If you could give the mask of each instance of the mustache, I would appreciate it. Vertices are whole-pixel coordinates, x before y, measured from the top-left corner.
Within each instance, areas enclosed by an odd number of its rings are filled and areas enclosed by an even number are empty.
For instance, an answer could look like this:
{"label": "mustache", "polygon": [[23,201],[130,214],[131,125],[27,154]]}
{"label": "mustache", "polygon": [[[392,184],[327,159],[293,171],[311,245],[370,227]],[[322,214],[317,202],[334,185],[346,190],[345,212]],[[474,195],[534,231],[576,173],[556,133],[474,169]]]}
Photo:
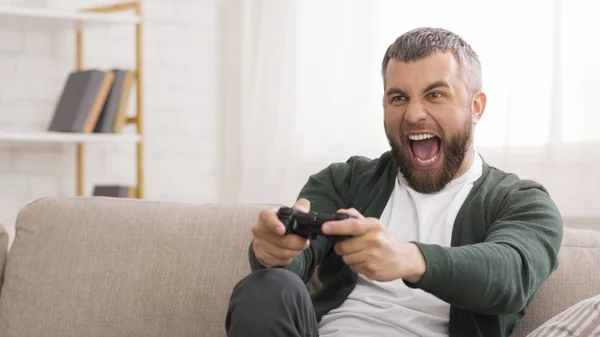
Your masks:
{"label": "mustache", "polygon": [[437,135],[441,138],[445,137],[444,131],[438,126],[434,125],[429,125],[403,124],[400,128],[400,134],[403,136],[407,134],[407,133],[416,132],[429,132],[433,134]]}

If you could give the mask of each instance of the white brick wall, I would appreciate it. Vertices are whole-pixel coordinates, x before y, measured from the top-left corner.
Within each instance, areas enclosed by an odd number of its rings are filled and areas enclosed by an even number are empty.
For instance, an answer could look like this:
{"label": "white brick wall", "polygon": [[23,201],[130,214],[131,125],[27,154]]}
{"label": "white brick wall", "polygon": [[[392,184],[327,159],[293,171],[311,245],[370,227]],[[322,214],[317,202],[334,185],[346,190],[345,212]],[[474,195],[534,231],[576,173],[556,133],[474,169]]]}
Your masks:
{"label": "white brick wall", "polygon": [[[146,0],[144,4],[145,23],[144,54],[145,66],[146,198],[173,201],[196,202],[211,202],[217,200],[218,99],[219,71],[218,18],[219,0]],[[73,31],[51,23],[32,20],[17,20],[2,18],[0,22],[0,129],[44,130],[48,125],[68,72],[74,68],[75,50]],[[13,237],[15,218],[20,207],[40,197],[75,195],[75,146],[66,144],[9,144],[0,142],[0,222]],[[87,145],[86,193],[90,193],[95,183],[133,183],[135,179],[135,153],[133,144],[114,145]],[[134,25],[96,29],[85,32],[85,67],[134,66]],[[0,6],[8,5],[67,10],[114,3],[119,0],[0,0]]]}

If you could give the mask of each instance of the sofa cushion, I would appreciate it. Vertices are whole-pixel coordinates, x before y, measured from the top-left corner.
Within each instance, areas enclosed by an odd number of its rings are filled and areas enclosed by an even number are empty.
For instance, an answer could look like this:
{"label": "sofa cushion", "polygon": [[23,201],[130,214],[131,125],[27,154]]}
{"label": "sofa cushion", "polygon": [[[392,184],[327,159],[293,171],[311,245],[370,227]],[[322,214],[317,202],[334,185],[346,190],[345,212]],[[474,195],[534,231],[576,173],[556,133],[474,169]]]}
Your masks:
{"label": "sofa cushion", "polygon": [[224,319],[230,293],[235,283],[249,272],[247,250],[251,237],[250,228],[259,213],[260,205],[199,205],[105,198],[41,199],[25,207],[19,214],[16,225],[16,235],[8,257],[5,275],[5,283],[0,296],[0,336],[183,336],[225,336]]}
{"label": "sofa cushion", "polygon": [[570,307],[543,324],[526,337],[539,337],[556,336],[567,337],[590,336],[596,336],[600,335],[600,294],[591,298],[582,301]]}
{"label": "sofa cushion", "polygon": [[0,289],[1,289],[3,282],[4,271],[5,269],[8,252],[9,242],[9,237],[8,233],[4,227],[0,224]]}
{"label": "sofa cushion", "polygon": [[541,325],[566,309],[581,301],[592,297],[600,293],[600,231],[577,229],[567,227],[564,231],[563,243],[559,255],[559,267],[541,287],[535,296],[526,314],[514,333],[512,337],[524,337]]}

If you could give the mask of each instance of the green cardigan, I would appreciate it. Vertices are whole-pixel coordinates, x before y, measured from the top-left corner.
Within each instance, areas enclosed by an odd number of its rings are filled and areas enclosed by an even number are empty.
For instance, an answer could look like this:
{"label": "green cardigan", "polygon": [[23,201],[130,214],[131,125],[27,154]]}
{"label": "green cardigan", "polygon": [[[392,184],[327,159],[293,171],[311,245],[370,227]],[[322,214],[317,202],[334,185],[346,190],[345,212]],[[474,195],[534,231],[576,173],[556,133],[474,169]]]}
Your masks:
{"label": "green cardigan", "polygon": [[[425,274],[418,284],[406,284],[430,293],[451,305],[449,327],[449,336],[489,337],[509,336],[524,314],[537,289],[557,267],[563,232],[561,216],[556,206],[543,186],[531,180],[524,180],[493,167],[483,161],[482,176],[477,180],[458,213],[454,224],[450,247],[416,242],[423,254],[427,265]],[[354,207],[366,217],[380,217],[394,188],[398,169],[390,151],[378,158],[352,157],[344,163],[335,163],[310,177],[298,196],[310,200],[312,211],[334,213],[339,209]],[[357,277],[333,251],[331,242],[321,238],[312,241],[310,247],[285,267],[299,275],[307,284],[319,264],[318,277],[323,287],[311,296],[318,321],[329,311],[341,305],[354,288]],[[255,259],[250,245],[250,264],[253,270],[263,268]]]}

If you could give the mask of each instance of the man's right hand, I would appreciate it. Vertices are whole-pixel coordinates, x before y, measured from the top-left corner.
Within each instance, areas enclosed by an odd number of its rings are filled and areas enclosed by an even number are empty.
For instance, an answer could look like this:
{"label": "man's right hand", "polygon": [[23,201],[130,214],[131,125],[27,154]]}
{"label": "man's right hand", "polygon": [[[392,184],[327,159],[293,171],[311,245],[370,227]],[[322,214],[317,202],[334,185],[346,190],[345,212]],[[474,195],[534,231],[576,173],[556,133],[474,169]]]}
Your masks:
{"label": "man's right hand", "polygon": [[[277,213],[278,208],[269,208],[261,211],[257,222],[252,228],[253,238],[253,249],[256,260],[263,266],[268,268],[285,266],[291,262],[293,258],[300,255],[304,249],[308,248],[310,244],[309,240],[294,234],[285,235],[285,226],[278,220]],[[294,208],[303,212],[310,212],[310,202],[306,199],[302,199],[297,200],[293,207]]]}

